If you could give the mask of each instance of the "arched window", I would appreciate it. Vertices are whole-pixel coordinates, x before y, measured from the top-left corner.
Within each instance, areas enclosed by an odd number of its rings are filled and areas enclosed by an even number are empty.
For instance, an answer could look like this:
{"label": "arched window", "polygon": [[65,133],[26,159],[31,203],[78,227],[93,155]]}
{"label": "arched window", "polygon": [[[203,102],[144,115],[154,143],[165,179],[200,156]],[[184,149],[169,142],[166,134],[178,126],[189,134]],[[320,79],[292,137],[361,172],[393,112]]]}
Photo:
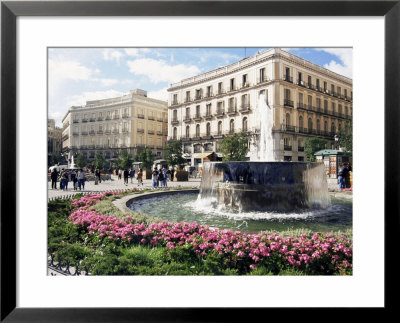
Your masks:
{"label": "arched window", "polygon": [[200,137],[200,126],[198,123],[196,126],[196,137]]}
{"label": "arched window", "polygon": [[308,121],[308,131],[311,132],[312,132],[313,127],[313,123],[311,118],[309,118]]}
{"label": "arched window", "polygon": [[335,124],[333,121],[331,124],[331,132],[332,134],[336,133],[336,129]]}
{"label": "arched window", "polygon": [[320,121],[321,120],[317,119],[317,131],[319,134],[320,130]]}
{"label": "arched window", "polygon": [[304,126],[303,123],[303,117],[301,116],[299,116],[299,128],[302,132]]}
{"label": "arched window", "polygon": [[188,126],[186,126],[186,138],[189,138],[190,134],[190,127]]}
{"label": "arched window", "polygon": [[173,121],[176,121],[177,119],[177,110],[175,110],[177,109],[173,110]]}
{"label": "arched window", "polygon": [[231,119],[230,122],[230,126],[229,131],[232,135],[234,132],[234,119]]}
{"label": "arched window", "polygon": [[176,140],[177,138],[177,129],[175,126],[173,129],[173,139]]}
{"label": "arched window", "polygon": [[328,132],[328,123],[325,119],[324,124],[324,131],[327,132]]}
{"label": "arched window", "polygon": [[207,123],[206,126],[206,135],[209,136],[211,135],[211,127],[210,123]]}
{"label": "arched window", "polygon": [[221,135],[222,133],[222,121],[219,121],[218,124],[218,135]]}
{"label": "arched window", "polygon": [[243,132],[247,132],[248,130],[248,122],[247,117],[244,117],[242,123],[242,130]]}

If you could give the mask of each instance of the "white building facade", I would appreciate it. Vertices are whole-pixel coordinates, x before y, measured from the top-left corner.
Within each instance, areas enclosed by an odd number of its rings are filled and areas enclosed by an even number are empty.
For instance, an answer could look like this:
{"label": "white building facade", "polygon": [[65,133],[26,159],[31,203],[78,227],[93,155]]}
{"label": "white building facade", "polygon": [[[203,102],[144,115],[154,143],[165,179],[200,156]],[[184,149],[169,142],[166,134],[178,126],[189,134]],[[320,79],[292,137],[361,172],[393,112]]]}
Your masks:
{"label": "white building facade", "polygon": [[249,149],[248,158],[255,161],[260,128],[259,114],[257,112],[257,103],[262,93],[267,103],[273,110],[273,147],[276,160],[283,161],[305,161],[304,144],[307,138],[317,136],[327,139],[329,148],[334,148],[334,137],[340,129],[344,129],[352,119],[352,80],[303,59],[280,49],[275,48],[245,59],[238,62],[173,84],[169,87],[168,110],[168,140],[182,140],[184,155],[189,165],[196,166],[202,163],[202,158],[209,153],[215,152],[218,158],[222,157],[219,148],[219,141],[226,136],[236,133],[244,132],[249,138]]}

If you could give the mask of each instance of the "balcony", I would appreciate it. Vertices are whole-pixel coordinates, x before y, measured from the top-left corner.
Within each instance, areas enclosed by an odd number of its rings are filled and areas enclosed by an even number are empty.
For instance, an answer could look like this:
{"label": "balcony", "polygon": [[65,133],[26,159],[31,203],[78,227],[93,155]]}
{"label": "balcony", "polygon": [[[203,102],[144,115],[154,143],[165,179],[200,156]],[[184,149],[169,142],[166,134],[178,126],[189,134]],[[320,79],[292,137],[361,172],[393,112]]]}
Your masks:
{"label": "balcony", "polygon": [[216,95],[218,96],[219,95],[223,95],[227,92],[223,89],[219,89]]}
{"label": "balcony", "polygon": [[232,86],[230,87],[228,92],[233,92],[238,90],[239,89],[235,86]]}
{"label": "balcony", "polygon": [[125,128],[123,130],[122,128],[122,133],[128,133],[129,131],[129,129]]}
{"label": "balcony", "polygon": [[257,84],[259,84],[263,83],[268,82],[268,81],[267,77],[263,76],[265,77],[261,77],[257,78]]}
{"label": "balcony", "polygon": [[284,75],[283,80],[290,83],[293,83],[293,77],[292,77],[289,75]]}
{"label": "balcony", "polygon": [[223,109],[217,109],[216,113],[215,114],[216,117],[219,118],[224,116],[225,114]]}
{"label": "balcony", "polygon": [[201,121],[202,119],[201,115],[199,114],[197,114],[193,117],[194,121]]}
{"label": "balcony", "polygon": [[249,82],[245,82],[241,84],[241,89],[242,89],[250,87],[250,83]]}
{"label": "balcony", "polygon": [[307,105],[301,102],[298,102],[297,105],[297,109],[302,109],[306,110],[307,109]]}
{"label": "balcony", "polygon": [[129,118],[129,114],[122,114],[122,118]]}
{"label": "balcony", "polygon": [[88,149],[94,149],[95,147],[95,145],[88,145]]}
{"label": "balcony", "polygon": [[87,131],[83,131],[82,130],[81,135],[85,135],[83,136],[88,135],[88,132]]}
{"label": "balcony", "polygon": [[209,92],[205,94],[205,98],[210,98],[214,96],[212,92]]}
{"label": "balcony", "polygon": [[111,130],[105,130],[105,134],[111,134]]}
{"label": "balcony", "polygon": [[200,94],[196,94],[194,100],[197,101],[195,100],[200,100],[204,97]]}
{"label": "balcony", "polygon": [[116,120],[120,118],[119,115],[114,115],[113,118],[113,120]]}
{"label": "balcony", "polygon": [[75,119],[77,120],[73,120],[73,123],[79,123],[79,120]]}
{"label": "balcony", "polygon": [[294,107],[294,102],[288,99],[284,99],[284,106],[290,107]]}
{"label": "balcony", "polygon": [[314,85],[311,83],[307,83],[307,88],[313,90],[315,90],[315,85]]}
{"label": "balcony", "polygon": [[154,133],[154,130],[148,130],[148,134],[153,135],[154,135],[155,131]]}
{"label": "balcony", "polygon": [[107,115],[105,119],[106,120],[111,120],[111,116],[109,115]]}
{"label": "balcony", "polygon": [[83,149],[87,149],[87,146],[86,145],[82,145],[78,148]]}
{"label": "balcony", "polygon": [[160,136],[164,135],[163,134],[163,132],[161,131],[157,131],[157,135]]}
{"label": "balcony", "polygon": [[210,112],[206,113],[206,115],[204,117],[204,119],[209,120],[213,118],[213,114],[212,116],[211,112]]}
{"label": "balcony", "polygon": [[103,130],[99,130],[98,129],[97,134],[103,134]]}
{"label": "balcony", "polygon": [[103,121],[103,117],[99,117],[98,116],[97,121]]}
{"label": "balcony", "polygon": [[297,83],[297,85],[304,87],[306,87],[306,83],[302,80],[298,80]]}
{"label": "balcony", "polygon": [[179,120],[175,118],[171,120],[171,124],[174,125],[178,125],[179,124]]}
{"label": "balcony", "polygon": [[114,134],[118,134],[119,132],[119,130],[117,129],[113,129],[112,132]]}
{"label": "balcony", "polygon": [[95,135],[95,130],[90,130],[89,134],[91,135]]}
{"label": "balcony", "polygon": [[240,112],[243,113],[247,113],[251,110],[250,105],[251,104],[242,104],[240,108]]}
{"label": "balcony", "polygon": [[95,122],[96,120],[96,118],[90,118],[90,122]]}
{"label": "balcony", "polygon": [[231,106],[233,107],[229,107],[227,113],[229,115],[233,115],[237,114],[237,110],[236,106]]}
{"label": "balcony", "polygon": [[185,136],[187,135],[183,136],[182,135],[181,140],[183,142],[187,142],[191,140],[190,136]]}
{"label": "balcony", "polygon": [[73,132],[73,136],[79,136],[79,132]]}
{"label": "balcony", "polygon": [[97,149],[102,149],[103,147],[103,145],[99,144],[94,147]]}
{"label": "balcony", "polygon": [[174,106],[179,104],[180,103],[176,100],[175,100],[171,102],[171,106]]}
{"label": "balcony", "polygon": [[186,115],[183,120],[183,121],[187,123],[190,122],[191,122],[191,117],[188,115]]}
{"label": "balcony", "polygon": [[144,114],[137,114],[137,118],[142,119],[144,119]]}
{"label": "balcony", "polygon": [[154,121],[155,120],[154,116],[148,116],[148,120],[153,120]]}
{"label": "balcony", "polygon": [[292,150],[292,146],[286,145],[284,145],[284,150],[287,151],[291,151]]}
{"label": "balcony", "polygon": [[192,101],[191,98],[192,97],[187,97],[184,99],[184,103],[188,103]]}
{"label": "balcony", "polygon": [[137,129],[137,132],[140,133],[144,133],[144,129]]}
{"label": "balcony", "polygon": [[83,124],[84,123],[88,122],[88,119],[82,119]]}
{"label": "balcony", "polygon": [[163,118],[157,118],[158,123],[159,122],[163,122],[164,121]]}

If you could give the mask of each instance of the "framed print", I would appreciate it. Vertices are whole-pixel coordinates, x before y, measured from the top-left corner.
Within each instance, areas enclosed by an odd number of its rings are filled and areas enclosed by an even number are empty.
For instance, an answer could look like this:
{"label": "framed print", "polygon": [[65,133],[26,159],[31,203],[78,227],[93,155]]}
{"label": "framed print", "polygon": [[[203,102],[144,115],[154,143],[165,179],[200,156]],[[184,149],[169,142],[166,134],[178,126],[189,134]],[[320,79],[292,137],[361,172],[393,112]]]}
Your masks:
{"label": "framed print", "polygon": [[[377,315],[385,314],[395,306],[391,293],[399,280],[393,272],[394,237],[398,231],[398,158],[399,56],[400,4],[396,1],[98,1],[37,1],[3,1],[1,7],[1,185],[1,320],[5,322],[34,321],[71,322],[97,321],[101,322],[236,321],[240,313],[247,315],[266,315],[268,310],[293,315],[302,308],[332,310],[348,308],[375,309]],[[48,63],[53,50],[63,48],[120,49],[173,48],[242,48],[254,48],[275,47],[294,48],[319,47],[352,48],[354,80],[354,168],[361,169],[354,181],[354,270],[350,276],[312,276],[197,277],[128,276],[114,277],[82,276],[66,277],[48,276],[43,247],[47,245],[47,218],[43,215],[47,210],[42,172],[45,149],[44,116],[49,105]],[[68,75],[77,66],[77,75],[83,79],[97,78],[99,74],[91,51],[87,56],[92,73],[77,65],[69,65],[60,72]],[[173,73],[158,64],[154,72],[160,80],[163,73]],[[335,173],[339,164],[329,159],[325,165]],[[119,58],[104,50],[104,59],[113,59],[117,67]],[[281,93],[290,108],[291,95],[290,90]],[[282,139],[282,151],[291,146],[291,142]],[[82,141],[84,145],[103,145],[102,141],[90,142]],[[84,121],[101,117],[82,115]],[[241,78],[241,85],[244,89],[249,79]],[[290,114],[282,122],[289,126]],[[241,107],[245,106],[247,98],[242,96]],[[327,93],[343,90],[326,88]],[[174,61],[177,57],[169,53],[169,60]],[[247,128],[247,117],[240,126]],[[103,79],[109,85],[115,80]],[[209,158],[199,152],[198,158]],[[174,136],[172,127],[167,136]],[[341,99],[349,101],[347,93]],[[68,164],[74,163],[68,155]],[[286,76],[291,73],[287,66]],[[88,127],[85,131],[96,131]]]}

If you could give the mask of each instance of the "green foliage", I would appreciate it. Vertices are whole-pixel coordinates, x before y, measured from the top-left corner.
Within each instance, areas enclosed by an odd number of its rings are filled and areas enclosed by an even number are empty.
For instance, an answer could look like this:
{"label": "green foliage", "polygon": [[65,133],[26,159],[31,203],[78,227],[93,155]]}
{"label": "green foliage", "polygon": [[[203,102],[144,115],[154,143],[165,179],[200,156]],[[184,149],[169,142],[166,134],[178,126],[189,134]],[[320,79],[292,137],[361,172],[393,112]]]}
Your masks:
{"label": "green foliage", "polygon": [[103,170],[107,164],[106,160],[104,155],[100,153],[96,153],[95,158],[93,162],[93,164],[94,168],[98,168],[99,170]]}
{"label": "green foliage", "polygon": [[220,152],[224,155],[223,160],[226,161],[243,161],[246,159],[246,155],[248,151],[248,139],[244,133],[239,134],[235,133],[234,135],[227,137],[223,138],[220,142]]}
{"label": "green foliage", "polygon": [[338,140],[339,147],[342,147],[345,155],[351,157],[352,155],[352,145],[353,141],[352,130],[352,122],[348,121],[347,120],[345,127],[345,129],[341,129],[338,133],[339,141]]}
{"label": "green foliage", "polygon": [[151,169],[152,166],[154,161],[154,156],[152,153],[151,149],[147,147],[148,148],[146,148],[136,156],[136,160],[137,162],[141,162],[141,167],[144,169]]}
{"label": "green foliage", "polygon": [[318,137],[311,137],[313,138],[308,138],[305,142],[305,147],[304,152],[307,158],[307,161],[314,162],[315,162],[316,158],[314,154],[318,151],[326,148],[327,142],[325,139]]}
{"label": "green foliage", "polygon": [[168,143],[165,149],[165,158],[169,165],[173,166],[177,166],[181,169],[186,161],[182,156],[182,142],[180,141],[173,141],[169,143]]}
{"label": "green foliage", "polygon": [[80,154],[79,154],[76,160],[76,164],[78,168],[82,168],[87,166],[88,163],[86,155]]}
{"label": "green foliage", "polygon": [[49,166],[57,165],[61,160],[61,156],[57,154],[53,153],[50,157],[49,155],[49,160],[48,162]]}
{"label": "green foliage", "polygon": [[131,154],[126,150],[122,150],[118,157],[118,158],[115,165],[118,168],[124,169],[128,169],[132,167],[133,158]]}

